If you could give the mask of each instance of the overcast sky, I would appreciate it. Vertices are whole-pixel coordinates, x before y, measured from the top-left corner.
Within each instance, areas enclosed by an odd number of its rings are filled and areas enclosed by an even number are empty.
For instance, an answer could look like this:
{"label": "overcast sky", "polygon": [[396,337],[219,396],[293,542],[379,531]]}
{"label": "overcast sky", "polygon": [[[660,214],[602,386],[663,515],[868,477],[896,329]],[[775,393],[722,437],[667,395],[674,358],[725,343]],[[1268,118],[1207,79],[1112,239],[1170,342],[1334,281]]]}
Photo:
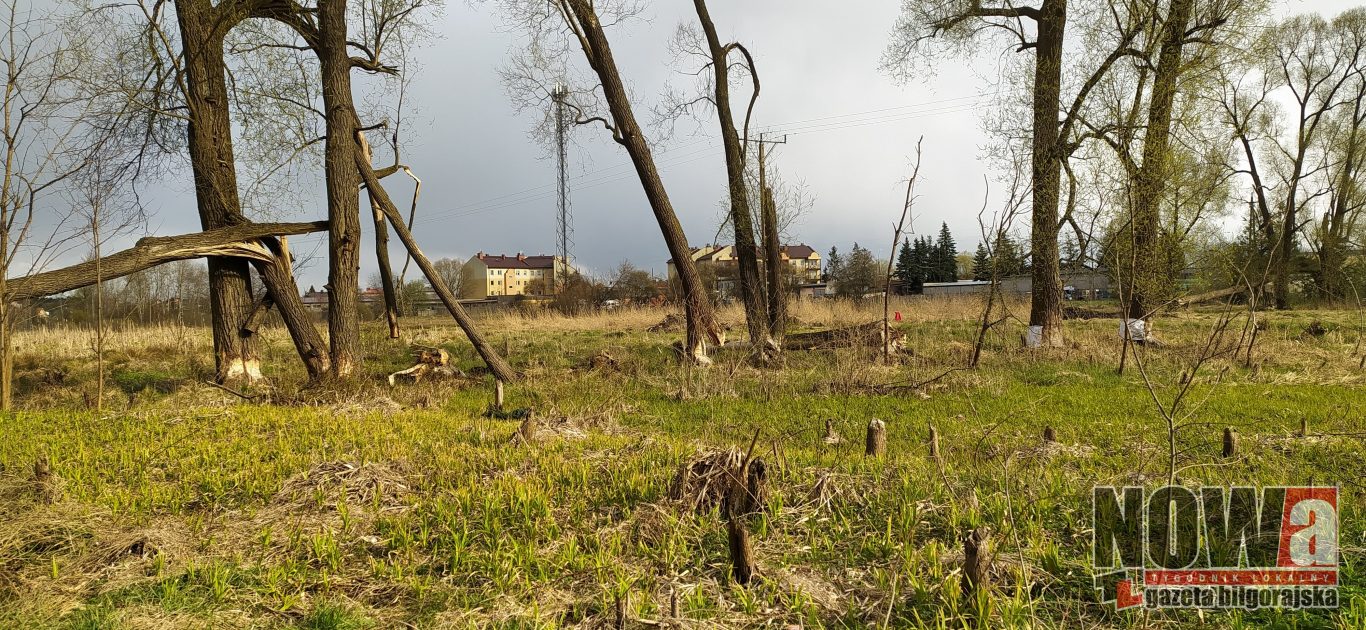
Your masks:
{"label": "overcast sky", "polygon": [[[979,240],[976,215],[982,201],[984,175],[996,176],[982,157],[988,141],[980,126],[994,51],[975,66],[948,59],[935,77],[900,86],[877,67],[901,4],[899,0],[749,0],[710,3],[722,40],[741,40],[754,54],[764,86],[755,111],[755,125],[787,136],[788,143],[774,151],[772,163],[789,181],[805,181],[816,201],[793,229],[792,241],[808,243],[823,254],[834,245],[845,251],[856,241],[884,257],[917,137],[924,136],[924,156],[914,228],[917,233],[937,232],[941,221],[948,222],[962,251],[970,251]],[[554,161],[527,134],[536,122],[535,113],[515,114],[497,73],[522,36],[509,30],[493,5],[452,0],[434,26],[437,37],[418,53],[422,66],[410,93],[404,161],[425,181],[414,232],[428,255],[469,257],[475,253],[553,253],[555,236]],[[625,152],[598,127],[579,127],[571,154],[574,260],[589,272],[602,274],[625,259],[663,276],[667,251]],[[713,242],[725,193],[725,168],[712,119],[699,128],[684,124],[675,140],[656,146],[655,157],[691,244]],[[649,1],[646,17],[608,30],[622,74],[636,97],[636,116],[644,123],[668,82],[686,81],[672,65],[667,43],[679,22],[696,20],[690,1]],[[188,175],[159,187],[150,204],[155,213],[148,231],[169,235],[198,228]],[[292,238],[295,252],[318,256],[301,271],[300,286],[325,284],[324,236]],[[1284,0],[1276,10],[1283,14],[1318,10],[1330,15],[1360,3],[1350,0]],[[290,215],[299,219],[326,217],[320,182],[311,202]],[[366,284],[375,270],[368,221],[361,282]],[[395,182],[391,191],[404,207],[411,188]]]}

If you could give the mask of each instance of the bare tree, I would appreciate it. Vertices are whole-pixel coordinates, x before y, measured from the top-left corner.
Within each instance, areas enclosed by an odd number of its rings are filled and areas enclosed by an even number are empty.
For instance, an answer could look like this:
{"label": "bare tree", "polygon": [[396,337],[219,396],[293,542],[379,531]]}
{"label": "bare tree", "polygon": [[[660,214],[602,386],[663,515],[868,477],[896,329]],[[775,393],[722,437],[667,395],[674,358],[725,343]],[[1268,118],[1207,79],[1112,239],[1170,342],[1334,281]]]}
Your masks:
{"label": "bare tree", "polygon": [[[526,32],[529,42],[527,52],[502,71],[505,83],[520,108],[544,108],[554,84],[564,80],[571,46],[579,48],[596,82],[595,87],[585,90],[571,88],[565,102],[574,111],[575,124],[599,124],[628,152],[662,233],[681,285],[687,326],[686,358],[701,363],[711,363],[706,354],[706,342],[721,343],[721,334],[712,305],[694,261],[690,247],[659,174],[650,145],[638,123],[604,29],[638,13],[640,6],[630,2],[575,0],[503,0],[505,13]],[[604,100],[607,112],[599,112]]]}
{"label": "bare tree", "polygon": [[83,109],[71,100],[70,74],[78,57],[57,30],[56,21],[12,0],[0,4],[6,26],[0,32],[0,60],[4,73],[4,86],[0,104],[0,138],[3,142],[3,172],[0,176],[0,410],[10,410],[13,397],[13,329],[18,315],[14,309],[16,293],[24,284],[10,279],[14,272],[34,273],[52,260],[66,238],[60,235],[70,214],[53,195],[88,165],[90,152],[82,135]]}
{"label": "bare tree", "polygon": [[[937,39],[950,53],[970,53],[981,32],[1003,33],[1005,42],[1020,52],[1032,51],[1034,63],[1031,96],[1032,123],[1030,130],[1032,185],[1032,279],[1030,324],[1038,330],[1038,344],[1045,346],[1062,346],[1062,288],[1058,243],[1062,167],[1068,156],[1079,147],[1082,109],[1092,91],[1119,60],[1136,54],[1132,44],[1143,31],[1145,22],[1129,7],[1111,5],[1111,11],[1096,18],[1114,21],[1116,36],[1104,43],[1104,56],[1089,46],[1084,59],[1095,66],[1065,63],[1064,54],[1068,23],[1068,0],[1038,0],[1037,4],[1018,4],[1012,1],[950,0],[905,0],[901,17],[884,58],[884,66],[903,79],[914,71],[914,60],[932,57],[930,47]],[[1063,99],[1064,78],[1081,78],[1070,101]],[[1083,71],[1064,73],[1063,68],[1083,67]]]}
{"label": "bare tree", "polygon": [[[1350,54],[1347,83],[1342,97],[1346,105],[1337,109],[1330,119],[1328,168],[1325,173],[1329,195],[1328,207],[1323,214],[1315,234],[1319,267],[1316,280],[1320,294],[1326,297],[1339,299],[1347,297],[1343,269],[1347,259],[1346,250],[1353,240],[1361,209],[1366,206],[1366,198],[1362,194],[1363,164],[1366,160],[1366,55]],[[1366,9],[1353,9],[1335,18],[1332,27],[1344,51],[1361,51],[1366,34]]]}
{"label": "bare tree", "polygon": [[[750,117],[760,92],[760,81],[750,52],[739,42],[722,43],[704,0],[694,0],[694,6],[702,32],[709,74],[702,70],[709,84],[709,97],[694,102],[709,102],[716,112],[723,144],[729,196],[728,215],[733,231],[737,262],[738,282],[751,344],[760,360],[766,360],[781,350],[770,328],[772,323],[759,270],[759,254],[749,196],[745,180],[745,161],[749,139]],[[743,66],[751,81],[752,89],[741,129],[737,129],[730,93],[732,56],[738,52]],[[680,30],[680,37],[692,30],[685,28]],[[762,195],[758,201],[762,209]]]}
{"label": "bare tree", "polygon": [[893,268],[896,257],[896,249],[902,238],[903,231],[912,227],[907,223],[913,220],[912,209],[915,198],[914,191],[920,168],[921,160],[921,146],[922,138],[917,141],[915,161],[907,183],[907,188],[905,197],[898,221],[894,226],[892,244],[884,276],[883,289],[882,356],[884,363],[890,364],[891,336],[889,317],[892,288]]}
{"label": "bare tree", "polygon": [[1279,309],[1289,308],[1290,276],[1304,209],[1312,201],[1327,192],[1306,190],[1308,182],[1320,167],[1314,154],[1324,152],[1320,136],[1333,110],[1344,105],[1342,97],[1355,70],[1356,61],[1366,55],[1366,38],[1359,38],[1344,45],[1335,40],[1332,26],[1319,15],[1293,17],[1270,32],[1273,63],[1268,71],[1278,83],[1286,87],[1293,98],[1293,140],[1280,152],[1287,165],[1287,171],[1282,174],[1283,189],[1279,228],[1277,232],[1277,255],[1273,257],[1275,306]]}

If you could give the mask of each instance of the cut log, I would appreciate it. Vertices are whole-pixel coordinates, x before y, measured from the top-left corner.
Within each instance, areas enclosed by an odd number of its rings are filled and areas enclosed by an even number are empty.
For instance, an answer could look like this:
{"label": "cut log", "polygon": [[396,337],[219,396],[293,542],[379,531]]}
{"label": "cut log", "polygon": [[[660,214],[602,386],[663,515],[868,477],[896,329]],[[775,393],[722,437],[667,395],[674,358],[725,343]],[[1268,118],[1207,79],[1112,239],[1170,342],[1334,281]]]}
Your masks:
{"label": "cut log", "polygon": [[388,380],[390,386],[394,386],[398,377],[403,376],[411,378],[414,383],[420,382],[422,378],[428,374],[433,374],[443,377],[450,377],[462,375],[459,370],[451,368],[449,354],[446,350],[438,348],[419,348],[414,357],[415,363],[412,367],[390,374]]}
{"label": "cut log", "polygon": [[882,321],[877,321],[848,327],[811,332],[787,334],[783,342],[783,348],[789,350],[806,350],[848,347],[867,347],[881,349],[884,345],[892,352],[899,351],[904,345],[904,336],[900,331],[892,330],[890,340],[884,344],[884,330]]}
{"label": "cut log", "polygon": [[55,270],[7,280],[7,284],[12,291],[9,300],[20,300],[58,294],[94,284],[98,265],[100,280],[105,282],[169,262],[212,256],[238,257],[261,262],[275,262],[275,257],[271,249],[260,241],[271,236],[292,235],[326,231],[329,223],[320,221],[304,223],[249,223],[176,236],[156,237],[150,236],[139,239],[133,247],[104,257]]}

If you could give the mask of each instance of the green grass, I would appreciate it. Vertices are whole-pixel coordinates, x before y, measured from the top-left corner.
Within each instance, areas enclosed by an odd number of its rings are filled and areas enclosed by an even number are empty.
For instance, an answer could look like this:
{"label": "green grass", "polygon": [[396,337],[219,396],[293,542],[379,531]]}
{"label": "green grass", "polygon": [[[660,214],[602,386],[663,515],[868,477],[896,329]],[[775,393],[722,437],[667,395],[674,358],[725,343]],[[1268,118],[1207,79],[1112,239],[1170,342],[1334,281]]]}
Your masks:
{"label": "green grass", "polygon": [[[1017,328],[994,334],[982,369],[951,372],[921,389],[894,389],[889,385],[926,382],[963,363],[974,330],[967,319],[907,323],[911,353],[895,366],[876,366],[856,350],[792,353],[782,370],[754,369],[740,353],[718,353],[710,369],[680,368],[666,345],[674,336],[625,327],[537,329],[534,323],[506,334],[512,362],[527,378],[508,389],[509,405],[533,407],[546,426],[531,446],[514,443],[518,422],[483,418],[492,387],[485,379],[386,387],[381,372],[404,367],[408,350],[367,329],[368,364],[376,370],[354,388],[297,392],[288,346],[275,336],[268,351],[281,405],[250,404],[194,382],[204,361],[203,337],[193,351],[159,359],[131,348],[119,387],[142,394],[99,413],[75,407],[89,380],[89,360],[69,356],[65,381],[0,424],[0,627],[73,628],[204,627],[331,628],[416,627],[535,628],[609,624],[623,598],[629,619],[668,621],[672,600],[691,627],[802,624],[811,627],[1049,628],[1096,627],[1366,628],[1366,578],[1363,574],[1363,384],[1354,313],[1273,314],[1251,364],[1220,357],[1197,374],[1179,440],[1182,484],[1342,485],[1343,609],[1324,613],[1281,611],[1116,613],[1097,603],[1090,576],[1090,488],[1097,484],[1160,484],[1166,477],[1166,428],[1134,363],[1120,376],[1113,319],[1068,322],[1076,347],[1030,354],[1014,349]],[[717,510],[692,514],[667,497],[676,469],[706,448],[747,447],[756,432],[769,477],[768,509],[749,523],[761,577],[747,588],[730,583],[725,530]],[[1199,313],[1162,320],[1168,347],[1141,355],[1158,397],[1168,401],[1215,316]],[[996,552],[993,590],[968,599],[959,590],[963,533],[988,525]],[[423,322],[422,340],[447,346],[467,372],[476,373],[477,357],[448,325]],[[48,505],[32,490],[28,471],[43,455],[61,480],[59,499]],[[862,431],[872,416],[888,421],[888,458],[863,458]],[[1240,433],[1240,456],[1220,459],[1220,433],[1228,425]],[[926,456],[929,426],[940,431],[942,467]],[[1315,318],[1331,325],[1322,338],[1301,338],[1298,331]],[[606,351],[618,368],[588,370],[591,357]],[[1056,427],[1061,446],[1045,448],[1039,437],[1045,426]],[[827,417],[844,441],[822,443]],[[1303,417],[1317,436],[1296,438]]]}

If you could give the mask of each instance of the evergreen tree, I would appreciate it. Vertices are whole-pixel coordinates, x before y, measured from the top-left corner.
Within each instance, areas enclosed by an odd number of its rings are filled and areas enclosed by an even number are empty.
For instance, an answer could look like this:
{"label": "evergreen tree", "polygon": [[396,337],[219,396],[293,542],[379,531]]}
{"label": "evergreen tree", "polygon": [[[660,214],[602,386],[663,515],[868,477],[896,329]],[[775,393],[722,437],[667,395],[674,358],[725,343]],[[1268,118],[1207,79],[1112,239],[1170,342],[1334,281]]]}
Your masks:
{"label": "evergreen tree", "polygon": [[984,243],[979,243],[973,259],[972,270],[972,279],[975,281],[986,281],[991,279],[991,257]]}
{"label": "evergreen tree", "polygon": [[943,222],[934,250],[935,259],[933,267],[934,282],[952,282],[957,281],[957,253],[956,244],[946,222]]}
{"label": "evergreen tree", "polygon": [[923,284],[931,280],[933,268],[933,246],[928,237],[918,237],[915,242],[913,249],[913,258],[915,265],[915,272],[912,284],[913,292],[918,294],[923,292]]}
{"label": "evergreen tree", "polygon": [[1082,258],[1079,246],[1075,238],[1072,234],[1065,234],[1061,247],[1060,256],[1060,261],[1062,269],[1074,269],[1081,266]]}
{"label": "evergreen tree", "polygon": [[902,292],[910,292],[912,286],[914,282],[915,267],[913,253],[909,239],[905,239],[900,247],[893,274],[895,279],[901,282]]}
{"label": "evergreen tree", "polygon": [[1008,234],[1003,234],[999,238],[995,248],[995,253],[998,276],[1002,278],[1025,273],[1028,269],[1025,258],[1018,243]]}
{"label": "evergreen tree", "polygon": [[826,269],[824,276],[826,283],[835,283],[838,276],[843,266],[843,260],[836,247],[832,246],[827,256]]}

